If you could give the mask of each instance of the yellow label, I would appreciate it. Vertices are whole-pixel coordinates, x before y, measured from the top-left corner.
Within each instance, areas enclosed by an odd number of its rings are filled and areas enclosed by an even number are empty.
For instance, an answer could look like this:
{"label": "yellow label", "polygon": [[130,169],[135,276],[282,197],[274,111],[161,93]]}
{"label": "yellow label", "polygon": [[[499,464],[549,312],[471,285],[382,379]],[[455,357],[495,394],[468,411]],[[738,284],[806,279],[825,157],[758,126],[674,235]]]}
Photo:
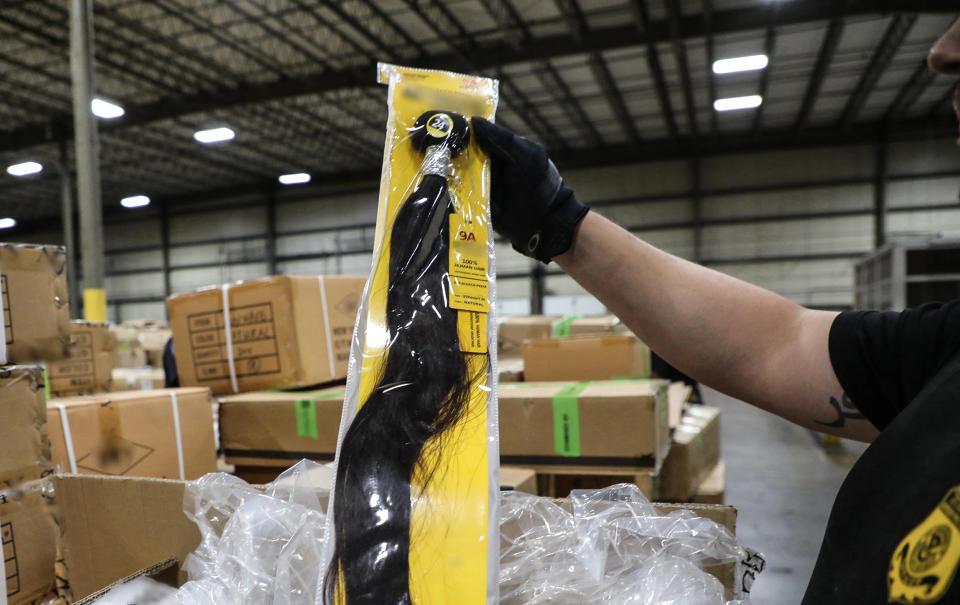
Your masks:
{"label": "yellow label", "polygon": [[458,311],[458,332],[461,351],[471,353],[487,353],[487,314],[469,311]]}
{"label": "yellow label", "polygon": [[427,122],[426,127],[427,132],[434,138],[442,139],[448,135],[453,125],[453,120],[447,114],[439,113],[430,118]]}
{"label": "yellow label", "polygon": [[910,605],[923,605],[939,602],[953,582],[960,559],[960,486],[954,486],[932,512],[899,543],[892,556],[888,576],[889,602]]}
{"label": "yellow label", "polygon": [[485,313],[489,311],[489,291],[487,269],[488,265],[487,246],[487,230],[485,218],[477,215],[475,208],[473,215],[462,216],[460,210],[471,210],[465,203],[458,211],[450,216],[450,252],[449,257],[450,296],[449,307],[458,309]]}

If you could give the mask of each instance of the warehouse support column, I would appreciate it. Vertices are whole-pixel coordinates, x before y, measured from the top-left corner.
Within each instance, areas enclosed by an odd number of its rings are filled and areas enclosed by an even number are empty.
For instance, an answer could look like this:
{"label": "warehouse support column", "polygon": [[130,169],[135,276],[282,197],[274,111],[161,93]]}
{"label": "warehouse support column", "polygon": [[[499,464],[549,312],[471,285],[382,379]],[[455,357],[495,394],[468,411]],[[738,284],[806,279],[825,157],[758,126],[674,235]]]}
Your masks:
{"label": "warehouse support column", "polygon": [[99,151],[96,124],[91,109],[91,102],[95,92],[93,57],[93,11],[92,0],[70,0],[70,56],[74,122],[77,183],[77,200],[80,229],[81,255],[84,283],[83,298],[85,319],[92,321],[106,321],[106,294],[104,288],[104,253],[101,194],[98,155]]}
{"label": "warehouse support column", "polygon": [[164,290],[164,296],[168,297],[172,294],[170,268],[170,243],[169,212],[166,201],[162,201],[159,206],[161,233],[161,266],[163,278]]}
{"label": "warehouse support column", "polygon": [[79,317],[79,283],[76,264],[75,232],[73,212],[73,188],[68,163],[66,141],[62,140],[59,143],[59,155],[58,168],[61,184],[63,241],[66,248],[67,270],[67,277],[70,317]]}
{"label": "warehouse support column", "polygon": [[531,270],[531,284],[530,307],[530,314],[535,315],[543,314],[543,306],[545,290],[545,271],[541,263],[537,262]]}
{"label": "warehouse support column", "polygon": [[887,205],[886,196],[887,164],[887,144],[885,139],[881,138],[877,143],[876,149],[874,195],[874,247],[879,249],[885,242]]}
{"label": "warehouse support column", "polygon": [[276,219],[276,205],[275,192],[273,186],[268,186],[265,191],[266,205],[265,211],[267,228],[266,239],[266,250],[268,270],[268,275],[276,275],[278,271],[276,243],[277,238]]}

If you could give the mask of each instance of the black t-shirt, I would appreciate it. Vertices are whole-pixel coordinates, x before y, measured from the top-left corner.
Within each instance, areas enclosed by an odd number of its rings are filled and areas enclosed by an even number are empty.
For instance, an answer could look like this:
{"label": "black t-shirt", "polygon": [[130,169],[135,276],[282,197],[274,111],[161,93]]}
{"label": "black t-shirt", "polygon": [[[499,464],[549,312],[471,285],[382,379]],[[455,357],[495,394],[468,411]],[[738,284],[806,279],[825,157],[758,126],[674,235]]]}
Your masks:
{"label": "black t-shirt", "polygon": [[845,312],[833,322],[829,340],[830,358],[841,385],[863,415],[882,431],[847,476],[834,503],[815,570],[803,601],[803,605],[907,603],[960,603],[960,580],[954,580],[960,558],[960,300],[945,304],[934,303],[902,312]]}

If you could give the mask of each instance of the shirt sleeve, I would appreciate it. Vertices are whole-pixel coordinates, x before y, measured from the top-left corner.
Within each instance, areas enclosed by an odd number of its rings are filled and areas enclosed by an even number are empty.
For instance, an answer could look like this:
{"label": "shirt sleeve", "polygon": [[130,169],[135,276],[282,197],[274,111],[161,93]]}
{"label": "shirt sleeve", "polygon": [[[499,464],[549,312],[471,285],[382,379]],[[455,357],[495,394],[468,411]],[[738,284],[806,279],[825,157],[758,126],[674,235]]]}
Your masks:
{"label": "shirt sleeve", "polygon": [[932,303],[900,312],[854,311],[842,312],[833,322],[829,338],[829,349],[832,365],[843,389],[864,416],[882,430],[911,402],[924,386],[960,348],[960,299],[945,303]]}

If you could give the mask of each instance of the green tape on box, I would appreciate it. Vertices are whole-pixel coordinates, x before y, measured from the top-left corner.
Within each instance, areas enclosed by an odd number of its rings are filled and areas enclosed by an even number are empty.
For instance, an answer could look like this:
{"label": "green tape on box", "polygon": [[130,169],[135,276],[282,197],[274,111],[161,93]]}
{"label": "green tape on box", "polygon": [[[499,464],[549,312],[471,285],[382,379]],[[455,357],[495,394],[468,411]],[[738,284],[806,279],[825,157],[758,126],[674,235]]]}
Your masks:
{"label": "green tape on box", "polygon": [[583,316],[575,313],[564,317],[554,324],[554,337],[561,338],[569,337],[572,323]]}
{"label": "green tape on box", "polygon": [[295,402],[297,429],[297,435],[300,437],[309,437],[314,439],[318,439],[318,431],[315,399],[297,399]]}
{"label": "green tape on box", "polygon": [[51,386],[48,373],[46,365],[43,368],[43,376],[45,388],[45,396],[48,401],[51,399]]}
{"label": "green tape on box", "polygon": [[581,455],[579,416],[579,404],[578,399],[581,392],[588,386],[589,382],[581,382],[564,387],[552,400],[554,419],[555,450],[559,454],[566,457],[577,457]]}

